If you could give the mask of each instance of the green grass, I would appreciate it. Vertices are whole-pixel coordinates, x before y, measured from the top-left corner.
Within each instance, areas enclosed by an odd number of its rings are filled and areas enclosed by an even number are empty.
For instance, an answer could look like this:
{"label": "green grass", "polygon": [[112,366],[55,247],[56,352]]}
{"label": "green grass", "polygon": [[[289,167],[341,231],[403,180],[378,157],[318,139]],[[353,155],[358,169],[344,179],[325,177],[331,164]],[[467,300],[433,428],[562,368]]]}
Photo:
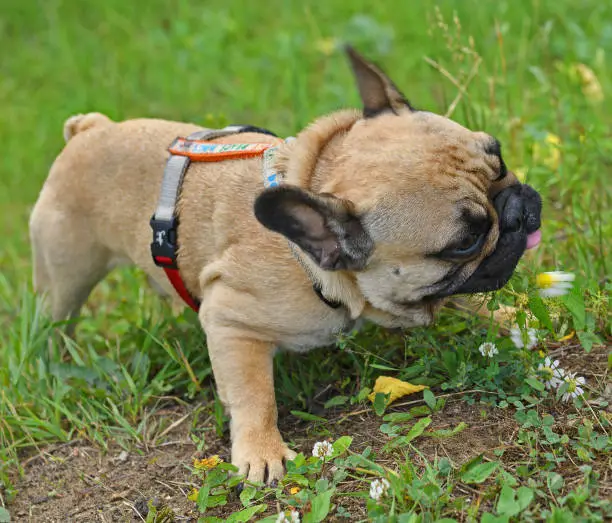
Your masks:
{"label": "green grass", "polygon": [[[209,126],[246,123],[268,127],[281,135],[293,134],[320,114],[359,103],[340,44],[348,41],[382,65],[416,107],[444,113],[459,93],[449,76],[463,84],[478,61],[478,69],[452,115],[459,123],[491,132],[501,140],[509,168],[523,172],[544,197],[544,244],[522,262],[516,276],[498,298],[524,310],[518,321],[539,328],[543,348],[575,330],[587,366],[590,347],[610,340],[610,295],[612,219],[612,139],[609,124],[612,118],[612,5],[594,0],[579,3],[559,0],[428,2],[221,2],[106,1],[102,2],[5,0],[0,7],[0,142],[5,150],[0,159],[0,205],[4,235],[0,255],[0,470],[6,493],[0,488],[0,522],[3,500],[13,495],[8,477],[17,469],[21,453],[49,442],[86,438],[104,447],[154,440],[166,427],[146,423],[165,397],[213,405],[209,364],[195,316],[189,311],[177,318],[149,291],[141,274],[128,270],[115,273],[97,288],[83,314],[76,341],[59,342],[55,327],[45,318],[31,290],[27,218],[54,158],[62,148],[62,122],[76,112],[101,111],[116,119],[146,116],[191,121]],[[477,389],[491,394],[466,393],[466,400],[537,413],[531,421],[518,417],[524,437],[520,448],[534,447],[526,461],[542,475],[523,476],[502,459],[487,493],[489,505],[457,509],[455,488],[474,464],[413,463],[420,442],[405,442],[404,453],[391,465],[404,479],[391,485],[395,502],[368,506],[371,518],[415,512],[399,521],[432,521],[445,515],[475,520],[488,510],[492,515],[483,521],[507,521],[500,495],[511,496],[502,486],[533,489],[537,498],[521,517],[562,521],[567,510],[590,522],[606,509],[589,504],[597,502],[597,464],[609,459],[609,445],[599,448],[595,435],[610,434],[609,416],[579,399],[575,408],[584,433],[570,432],[563,453],[589,467],[576,488],[550,486],[550,474],[563,474],[564,467],[544,456],[548,433],[541,414],[556,404],[554,397],[524,382],[543,356],[518,350],[492,327],[458,313],[444,313],[438,328],[418,330],[402,339],[376,329],[340,341],[338,351],[318,351],[306,357],[282,355],[277,360],[277,396],[286,410],[310,411],[317,391],[331,384],[336,406],[362,402],[375,377],[383,373],[453,392]],[[577,292],[562,300],[539,302],[533,291],[534,275],[546,269],[575,272]],[[342,489],[339,481],[318,484],[321,463],[312,462],[300,473],[306,483],[299,504],[334,487],[333,501]],[[494,363],[481,358],[476,349],[484,339],[497,340],[501,355]],[[420,482],[431,486],[431,499],[415,498]],[[595,398],[603,389],[603,383],[591,383],[586,397]],[[358,458],[337,465],[353,475]],[[591,501],[576,502],[577,488],[585,489]],[[378,464],[364,466],[391,478]],[[585,65],[598,80],[584,76]],[[455,9],[462,28],[452,21]],[[283,505],[292,501],[278,494]]]}

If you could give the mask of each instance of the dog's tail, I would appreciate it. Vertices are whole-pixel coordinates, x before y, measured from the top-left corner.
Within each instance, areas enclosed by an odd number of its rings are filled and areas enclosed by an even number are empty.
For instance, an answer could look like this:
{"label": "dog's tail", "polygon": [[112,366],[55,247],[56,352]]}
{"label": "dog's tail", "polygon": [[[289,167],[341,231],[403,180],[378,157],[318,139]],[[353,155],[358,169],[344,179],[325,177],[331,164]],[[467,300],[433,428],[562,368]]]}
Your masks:
{"label": "dog's tail", "polygon": [[79,133],[87,130],[93,127],[110,124],[112,120],[103,114],[95,112],[91,113],[74,115],[67,119],[64,125],[63,133],[65,141],[67,142],[74,136]]}

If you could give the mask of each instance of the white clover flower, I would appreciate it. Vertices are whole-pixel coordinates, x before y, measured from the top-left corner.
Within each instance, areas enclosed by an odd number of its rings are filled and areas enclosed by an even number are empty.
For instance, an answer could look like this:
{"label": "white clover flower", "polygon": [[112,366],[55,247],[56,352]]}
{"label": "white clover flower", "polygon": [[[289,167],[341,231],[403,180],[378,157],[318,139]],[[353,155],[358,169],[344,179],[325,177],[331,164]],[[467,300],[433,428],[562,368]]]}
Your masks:
{"label": "white clover flower", "polygon": [[331,457],[333,454],[333,448],[332,444],[327,441],[321,441],[315,443],[312,452],[313,456],[323,459],[327,457]]}
{"label": "white clover flower", "polygon": [[382,478],[380,479],[376,479],[371,483],[370,488],[369,494],[372,499],[378,502],[382,497],[386,495],[390,486],[388,480]]}
{"label": "white clover flower", "polygon": [[512,341],[517,348],[522,348],[531,349],[537,345],[537,339],[536,330],[532,328],[527,329],[525,335],[526,341],[523,336],[523,332],[517,327],[515,327],[510,330],[510,336]]}
{"label": "white clover flower", "polygon": [[482,355],[482,356],[490,358],[499,353],[499,352],[495,344],[491,342],[485,342],[480,345],[478,350],[479,350]]}
{"label": "white clover flower", "polygon": [[289,512],[289,518],[286,512],[279,513],[277,518],[276,523],[300,523],[300,513],[292,508]]}
{"label": "white clover flower", "polygon": [[539,288],[539,293],[541,297],[548,298],[561,296],[567,294],[572,287],[575,276],[574,274],[560,271],[554,271],[552,272],[546,272],[538,274],[536,278],[536,284]]}
{"label": "white clover flower", "polygon": [[550,390],[557,389],[562,385],[565,371],[559,367],[559,360],[552,361],[550,357],[546,357],[544,362],[539,365],[537,370],[542,374],[545,380],[545,387]]}
{"label": "white clover flower", "polygon": [[564,382],[568,384],[567,390],[562,397],[562,401],[567,402],[571,399],[582,395],[584,392],[583,388],[580,386],[584,386],[586,382],[585,378],[580,376],[576,377],[576,373],[568,372],[564,377]]}

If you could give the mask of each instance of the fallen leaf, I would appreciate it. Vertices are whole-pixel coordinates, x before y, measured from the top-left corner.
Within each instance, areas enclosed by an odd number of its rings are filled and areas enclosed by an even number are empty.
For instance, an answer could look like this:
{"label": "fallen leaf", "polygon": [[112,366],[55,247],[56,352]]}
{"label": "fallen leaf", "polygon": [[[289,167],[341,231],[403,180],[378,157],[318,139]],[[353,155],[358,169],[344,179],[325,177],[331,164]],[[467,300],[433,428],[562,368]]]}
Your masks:
{"label": "fallen leaf", "polygon": [[192,488],[190,492],[189,492],[187,496],[188,500],[193,501],[191,502],[196,502],[198,497],[199,490],[195,488]]}
{"label": "fallen leaf", "polygon": [[377,377],[373,390],[373,392],[367,397],[373,402],[377,393],[389,394],[387,405],[400,398],[423,390],[429,387],[422,385],[415,385],[395,378],[384,376]]}

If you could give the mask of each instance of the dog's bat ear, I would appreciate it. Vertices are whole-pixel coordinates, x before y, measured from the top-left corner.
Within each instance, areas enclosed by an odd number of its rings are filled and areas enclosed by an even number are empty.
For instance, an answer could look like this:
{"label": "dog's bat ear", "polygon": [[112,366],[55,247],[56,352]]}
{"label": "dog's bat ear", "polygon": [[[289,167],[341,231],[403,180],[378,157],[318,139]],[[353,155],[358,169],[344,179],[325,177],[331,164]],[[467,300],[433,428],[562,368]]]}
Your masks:
{"label": "dog's bat ear", "polygon": [[373,249],[373,243],[360,221],[351,211],[352,204],[331,195],[314,194],[294,186],[281,186],[263,191],[256,200],[254,206],[255,215],[259,222],[269,229],[283,235],[305,252],[324,270],[356,270],[363,269]]}
{"label": "dog's bat ear", "polygon": [[365,118],[373,117],[385,111],[391,111],[398,114],[400,110],[414,110],[413,108],[404,96],[397,88],[386,74],[378,67],[364,58],[351,47],[347,45],[345,50],[349,58],[363,104],[363,113]]}

